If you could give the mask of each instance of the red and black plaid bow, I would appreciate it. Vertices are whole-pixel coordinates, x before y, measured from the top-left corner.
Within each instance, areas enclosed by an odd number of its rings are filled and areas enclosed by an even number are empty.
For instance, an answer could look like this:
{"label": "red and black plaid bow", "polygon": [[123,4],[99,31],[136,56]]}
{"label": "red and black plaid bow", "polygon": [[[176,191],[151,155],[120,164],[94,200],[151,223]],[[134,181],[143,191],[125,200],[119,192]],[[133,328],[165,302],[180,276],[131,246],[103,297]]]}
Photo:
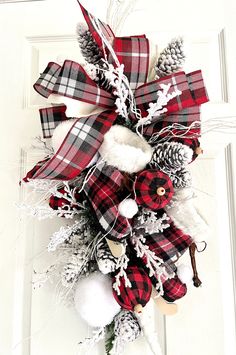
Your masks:
{"label": "red and black plaid bow", "polygon": [[[115,121],[118,115],[115,111],[115,98],[113,94],[102,89],[88,76],[80,64],[67,59],[62,66],[51,62],[34,85],[35,91],[47,98],[51,93],[65,96],[104,108],[104,112],[86,117],[79,118],[70,130],[60,148],[50,160],[38,170],[31,178],[47,179],[70,180],[79,174],[87,165],[103,141],[103,136]],[[181,72],[147,83],[149,59],[149,41],[145,36],[115,37],[110,27],[94,17],[80,4],[84,17],[93,36],[99,47],[103,48],[102,40],[97,32],[96,26],[98,26],[106,38],[113,43],[113,48],[120,63],[124,64],[124,73],[127,77],[133,90],[137,108],[141,111],[143,117],[147,116],[147,110],[150,102],[155,102],[157,98],[157,91],[161,89],[161,84],[171,84],[170,92],[177,88],[183,93],[170,100],[166,106],[167,110],[166,114],[160,116],[156,122],[144,127],[144,137],[148,138],[173,123],[180,123],[188,127],[195,121],[200,121],[200,105],[208,101],[208,97],[200,70],[189,74]],[[57,125],[62,121],[68,119],[65,114],[65,105],[41,109],[40,113],[42,129],[44,138],[50,138]],[[189,131],[189,136],[193,133],[200,135],[200,128]],[[108,52],[108,60],[115,66],[111,57]],[[129,114],[132,120],[136,120],[133,114]]]}

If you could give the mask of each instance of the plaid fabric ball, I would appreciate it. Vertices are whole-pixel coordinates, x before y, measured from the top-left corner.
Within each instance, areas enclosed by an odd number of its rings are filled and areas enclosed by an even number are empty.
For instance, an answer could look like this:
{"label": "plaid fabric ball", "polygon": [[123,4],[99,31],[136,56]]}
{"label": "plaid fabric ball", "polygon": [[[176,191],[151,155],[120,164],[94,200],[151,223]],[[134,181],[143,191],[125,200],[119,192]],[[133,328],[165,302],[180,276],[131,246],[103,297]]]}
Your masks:
{"label": "plaid fabric ball", "polygon": [[169,302],[173,302],[185,296],[187,292],[187,287],[185,283],[184,285],[176,275],[175,277],[171,279],[167,279],[163,284],[163,287],[164,293],[162,297],[167,301]]}
{"label": "plaid fabric ball", "polygon": [[165,207],[171,199],[174,193],[174,190],[170,178],[165,174],[163,172],[150,169],[151,170],[146,170],[140,173],[137,177],[135,184],[136,201],[138,204],[148,208],[154,211]]}
{"label": "plaid fabric ball", "polygon": [[[120,280],[120,295],[117,294],[115,290],[113,290],[113,294],[116,300],[120,305],[123,308],[127,310],[134,310],[134,307],[139,304],[143,306],[147,304],[150,299],[152,290],[152,285],[150,279],[142,268],[135,266],[129,266],[126,270],[125,269],[127,276],[131,283],[131,288],[125,286],[125,281],[123,276]],[[112,282],[115,283],[115,277]]]}

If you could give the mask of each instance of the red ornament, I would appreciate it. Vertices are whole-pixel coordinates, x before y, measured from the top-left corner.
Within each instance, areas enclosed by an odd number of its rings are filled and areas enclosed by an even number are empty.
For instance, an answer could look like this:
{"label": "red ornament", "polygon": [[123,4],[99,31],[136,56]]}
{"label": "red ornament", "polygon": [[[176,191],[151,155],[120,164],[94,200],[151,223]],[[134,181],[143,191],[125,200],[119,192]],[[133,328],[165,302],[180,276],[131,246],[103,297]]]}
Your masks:
{"label": "red ornament", "polygon": [[[131,283],[132,287],[126,287],[124,277],[120,278],[120,295],[118,295],[114,289],[113,292],[114,297],[121,307],[127,310],[141,312],[143,307],[147,304],[150,299],[152,290],[152,286],[150,278],[146,274],[143,269],[136,266],[129,266],[126,270],[127,276]],[[112,282],[115,283],[115,277]]]}
{"label": "red ornament", "polygon": [[135,184],[136,201],[138,204],[148,208],[154,211],[165,207],[171,199],[174,193],[173,185],[170,179],[167,175],[160,171],[151,169],[149,170],[145,170],[140,173],[137,177]]}

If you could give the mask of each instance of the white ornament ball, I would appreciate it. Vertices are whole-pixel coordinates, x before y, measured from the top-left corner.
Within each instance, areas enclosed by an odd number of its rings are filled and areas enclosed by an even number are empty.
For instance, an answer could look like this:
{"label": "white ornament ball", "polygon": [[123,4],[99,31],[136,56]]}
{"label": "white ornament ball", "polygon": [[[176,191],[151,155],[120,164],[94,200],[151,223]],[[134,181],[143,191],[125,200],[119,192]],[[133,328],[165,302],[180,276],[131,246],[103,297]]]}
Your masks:
{"label": "white ornament ball", "polygon": [[132,198],[127,198],[120,203],[118,207],[118,210],[121,216],[128,218],[133,218],[133,216],[137,214],[138,210],[138,206],[135,200],[131,199]]}
{"label": "white ornament ball", "polygon": [[120,306],[116,301],[113,295],[112,290],[112,281],[110,277],[99,272],[94,272],[87,277],[79,281],[76,288],[74,300],[75,302],[75,307],[80,316],[92,327],[103,327],[111,323],[114,317],[120,310]]}
{"label": "white ornament ball", "polygon": [[181,281],[181,282],[185,284],[189,284],[192,281],[193,277],[193,273],[192,268],[185,264],[180,264],[177,269],[177,275]]}

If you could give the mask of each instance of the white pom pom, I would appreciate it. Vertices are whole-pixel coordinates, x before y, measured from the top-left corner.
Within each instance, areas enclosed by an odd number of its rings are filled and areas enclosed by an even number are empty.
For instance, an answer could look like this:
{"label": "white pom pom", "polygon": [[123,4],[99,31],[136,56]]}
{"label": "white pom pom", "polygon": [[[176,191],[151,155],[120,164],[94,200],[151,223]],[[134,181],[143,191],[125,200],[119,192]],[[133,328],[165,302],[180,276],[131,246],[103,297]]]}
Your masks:
{"label": "white pom pom", "polygon": [[187,284],[191,282],[193,278],[193,273],[192,268],[187,265],[183,264],[180,264],[177,269],[177,275],[181,281],[182,283]]}
{"label": "white pom pom", "polygon": [[119,204],[118,209],[118,210],[121,216],[128,218],[133,218],[134,215],[137,214],[138,210],[138,206],[135,200],[134,200],[130,198],[124,200]]}
{"label": "white pom pom", "polygon": [[102,327],[107,325],[111,323],[115,315],[120,311],[120,307],[113,296],[112,289],[112,282],[110,277],[99,272],[96,272],[79,281],[76,288],[74,302],[75,300],[75,307],[77,311],[80,315],[90,326],[95,327]]}

